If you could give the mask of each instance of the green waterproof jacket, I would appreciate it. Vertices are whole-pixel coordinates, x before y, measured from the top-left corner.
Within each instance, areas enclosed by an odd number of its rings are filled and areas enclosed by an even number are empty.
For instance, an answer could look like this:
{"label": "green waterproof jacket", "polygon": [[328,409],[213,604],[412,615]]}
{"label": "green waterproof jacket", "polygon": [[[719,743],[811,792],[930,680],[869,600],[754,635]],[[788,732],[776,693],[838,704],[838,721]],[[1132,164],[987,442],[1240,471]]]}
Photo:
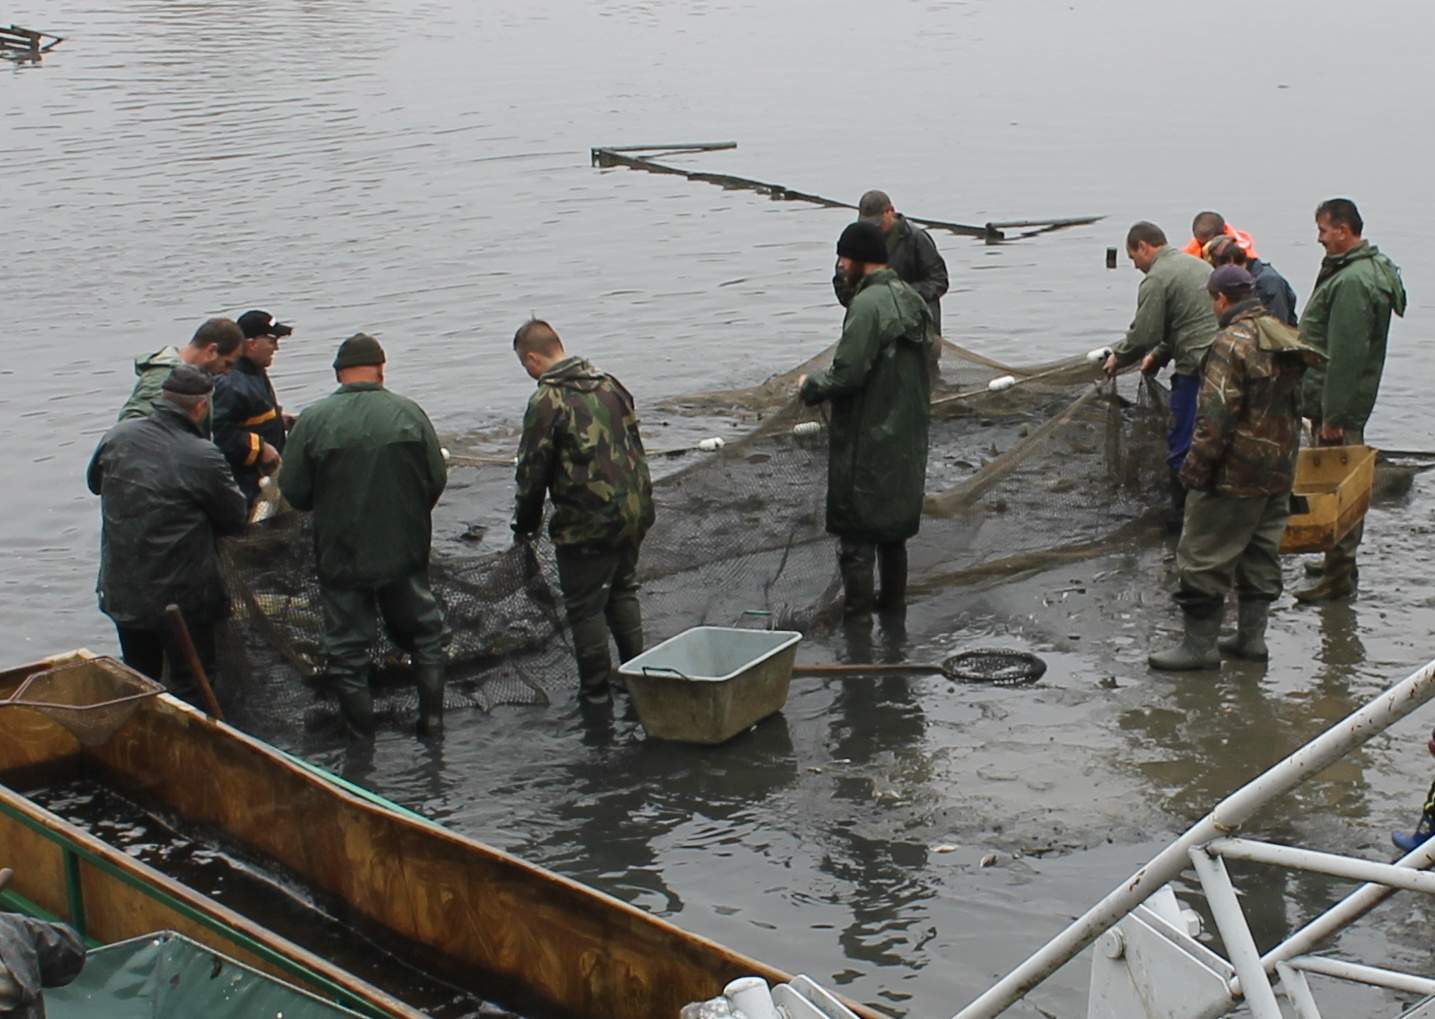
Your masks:
{"label": "green waterproof jacket", "polygon": [[1299,331],[1304,342],[1327,355],[1326,365],[1306,373],[1303,407],[1305,416],[1347,429],[1363,429],[1372,413],[1383,372],[1391,314],[1404,316],[1407,300],[1399,268],[1374,246],[1364,241],[1344,254],[1324,259],[1313,291],[1300,320]]}
{"label": "green waterproof jacket", "polygon": [[800,396],[810,406],[826,401],[831,404],[827,523],[829,533],[859,540],[889,542],[905,540],[918,532],[924,497],[930,409],[929,347],[936,339],[926,302],[889,267],[866,275],[849,305],[831,367],[805,380]]}
{"label": "green waterproof jacket", "polygon": [[541,526],[545,495],[551,495],[554,508],[548,529],[555,546],[606,548],[639,543],[655,520],[651,481],[633,398],[620,382],[578,357],[567,357],[543,374],[527,405],[517,463],[513,531],[520,537],[532,536]]}
{"label": "green waterproof jacket", "polygon": [[167,346],[155,352],[135,358],[134,368],[137,378],[131,394],[118,415],[118,421],[149,416],[156,402],[160,398],[163,384],[175,366],[183,363],[179,349],[173,346]]}
{"label": "green waterproof jacket", "polygon": [[1174,359],[1174,372],[1191,376],[1199,373],[1202,359],[1214,339],[1218,326],[1206,286],[1212,269],[1205,262],[1167,245],[1161,250],[1139,286],[1135,317],[1125,337],[1113,349],[1120,365],[1128,365],[1153,352],[1159,364]]}
{"label": "green waterproof jacket", "polygon": [[277,484],[293,507],[313,512],[319,578],[322,585],[348,589],[374,587],[424,571],[429,564],[432,509],[446,486],[447,473],[439,441],[425,412],[414,402],[389,391],[378,383],[349,383],[303,411],[290,432]]}

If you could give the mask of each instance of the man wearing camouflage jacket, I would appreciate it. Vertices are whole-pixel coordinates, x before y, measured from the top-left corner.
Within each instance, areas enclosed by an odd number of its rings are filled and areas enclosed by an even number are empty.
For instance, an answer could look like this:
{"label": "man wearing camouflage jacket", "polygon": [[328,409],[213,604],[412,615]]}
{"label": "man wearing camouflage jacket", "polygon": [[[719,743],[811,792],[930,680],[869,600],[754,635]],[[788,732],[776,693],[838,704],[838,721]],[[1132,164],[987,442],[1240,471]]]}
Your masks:
{"label": "man wearing camouflage jacket", "polygon": [[609,632],[617,645],[621,662],[637,656],[643,649],[642,619],[638,598],[637,566],[641,541],[655,519],[651,481],[632,397],[618,381],[581,358],[568,356],[556,331],[545,321],[532,319],[515,332],[514,349],[523,367],[539,383],[527,406],[517,464],[513,529],[518,540],[529,540],[541,527],[545,494],[551,495],[554,507],[548,530],[555,546],[559,578],[574,643],[582,696],[592,704],[609,700]]}
{"label": "man wearing camouflage jacket", "polygon": [[[1232,265],[1217,269],[1206,284],[1220,328],[1202,364],[1193,439],[1180,475],[1189,492],[1177,555],[1179,586],[1176,598],[1185,618],[1185,637],[1178,646],[1149,656],[1151,668],[1174,671],[1219,668],[1222,653],[1255,661],[1268,659],[1265,633],[1269,606],[1283,591],[1278,549],[1286,527],[1300,433],[1300,382],[1307,368],[1324,360],[1319,353],[1303,344],[1294,330],[1268,313],[1255,291],[1255,281],[1244,268]],[[1233,638],[1216,643],[1224,604],[1233,579],[1238,593],[1238,631]]]}

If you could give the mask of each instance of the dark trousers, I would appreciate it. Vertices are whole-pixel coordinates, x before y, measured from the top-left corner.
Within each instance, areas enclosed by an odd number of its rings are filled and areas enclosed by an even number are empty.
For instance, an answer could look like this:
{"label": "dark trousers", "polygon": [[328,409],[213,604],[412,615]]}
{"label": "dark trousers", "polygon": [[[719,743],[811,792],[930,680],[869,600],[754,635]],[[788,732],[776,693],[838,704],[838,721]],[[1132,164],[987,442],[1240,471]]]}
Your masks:
{"label": "dark trousers", "polygon": [[321,644],[326,660],[326,670],[329,681],[338,692],[359,690],[367,686],[371,651],[377,638],[377,623],[380,615],[393,642],[412,655],[414,666],[445,664],[446,627],[442,610],[431,590],[426,571],[371,588],[339,588],[320,585],[320,600],[324,624]]}
{"label": "dark trousers", "polygon": [[847,614],[870,612],[876,603],[873,567],[877,565],[881,583],[880,606],[894,608],[904,604],[908,565],[905,541],[878,543],[841,536],[839,543],[839,567],[844,587],[844,607]]}
{"label": "dark trousers", "polygon": [[[123,662],[132,669],[158,682],[164,683],[170,692],[192,704],[203,707],[197,682],[189,666],[187,659],[169,629],[157,630],[126,627],[116,624]],[[215,657],[215,624],[189,622],[188,629],[200,662],[211,682],[216,682]],[[164,671],[167,664],[168,668],[167,679]]]}
{"label": "dark trousers", "polygon": [[620,661],[626,662],[643,651],[642,617],[638,597],[637,567],[640,545],[633,543],[616,547],[556,546],[556,558],[560,585],[573,641],[581,686],[584,691],[599,693],[605,690],[611,666],[609,651],[609,633],[617,645]]}
{"label": "dark trousers", "polygon": [[1168,464],[1173,471],[1180,471],[1191,444],[1195,425],[1200,379],[1199,375],[1173,374],[1171,378],[1170,407],[1170,419],[1167,432]]}

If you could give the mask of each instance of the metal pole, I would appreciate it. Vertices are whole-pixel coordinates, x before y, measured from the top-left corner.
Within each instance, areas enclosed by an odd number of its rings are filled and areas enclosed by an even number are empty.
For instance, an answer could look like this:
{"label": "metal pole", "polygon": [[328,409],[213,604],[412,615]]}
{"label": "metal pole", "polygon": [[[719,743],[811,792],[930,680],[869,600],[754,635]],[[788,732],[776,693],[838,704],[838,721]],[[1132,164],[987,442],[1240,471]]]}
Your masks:
{"label": "metal pole", "polygon": [[1206,851],[1226,859],[1248,861],[1325,874],[1354,881],[1376,883],[1404,890],[1435,894],[1435,875],[1400,866],[1350,858],[1327,853],[1245,839],[1219,839],[1207,844]]}
{"label": "metal pole", "polygon": [[1319,956],[1302,956],[1289,961],[1288,965],[1296,970],[1313,973],[1353,982],[1386,988],[1392,990],[1423,995],[1435,995],[1435,980],[1410,974],[1363,965],[1339,959]]}
{"label": "metal pole", "polygon": [[1174,879],[1189,866],[1189,849],[1237,831],[1242,823],[1270,800],[1281,797],[1381,731],[1418,709],[1435,694],[1435,664],[1433,660],[1222,801],[1214,810],[1038,951],[960,1012],[953,1019],[993,1019],[1080,952],[1163,885]]}
{"label": "metal pole", "polygon": [[1318,1006],[1303,973],[1291,968],[1287,962],[1277,963],[1276,969],[1285,992],[1293,1003],[1299,1019],[1322,1019]]}
{"label": "metal pole", "polygon": [[[1367,884],[1351,894],[1267,953],[1262,962],[1267,972],[1278,962],[1304,954],[1339,930],[1362,917],[1396,892],[1394,888],[1380,884]],[[1423,870],[1435,863],[1435,840],[1430,840],[1398,861],[1398,865]]]}
{"label": "metal pole", "polygon": [[1223,861],[1198,847],[1191,850],[1190,857],[1199,878],[1231,962],[1242,982],[1244,1000],[1255,1019],[1284,1019],[1278,1001],[1261,965],[1261,959]]}

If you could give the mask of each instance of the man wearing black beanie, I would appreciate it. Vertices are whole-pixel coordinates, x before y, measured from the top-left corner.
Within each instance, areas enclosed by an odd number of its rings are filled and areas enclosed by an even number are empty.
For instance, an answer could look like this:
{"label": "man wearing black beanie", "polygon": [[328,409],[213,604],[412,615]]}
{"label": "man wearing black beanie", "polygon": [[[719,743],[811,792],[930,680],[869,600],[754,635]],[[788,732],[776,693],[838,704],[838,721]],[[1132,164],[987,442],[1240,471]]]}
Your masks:
{"label": "man wearing black beanie", "polygon": [[[870,614],[875,602],[883,609],[898,609],[904,604],[907,573],[906,540],[918,532],[925,490],[930,390],[929,351],[937,336],[926,302],[888,266],[885,239],[877,224],[858,220],[845,228],[837,244],[838,268],[853,292],[830,368],[799,380],[799,395],[806,405],[831,404],[826,530],[840,538],[839,555],[847,615]],[[881,580],[880,602],[874,596],[873,562],[878,563]]]}

